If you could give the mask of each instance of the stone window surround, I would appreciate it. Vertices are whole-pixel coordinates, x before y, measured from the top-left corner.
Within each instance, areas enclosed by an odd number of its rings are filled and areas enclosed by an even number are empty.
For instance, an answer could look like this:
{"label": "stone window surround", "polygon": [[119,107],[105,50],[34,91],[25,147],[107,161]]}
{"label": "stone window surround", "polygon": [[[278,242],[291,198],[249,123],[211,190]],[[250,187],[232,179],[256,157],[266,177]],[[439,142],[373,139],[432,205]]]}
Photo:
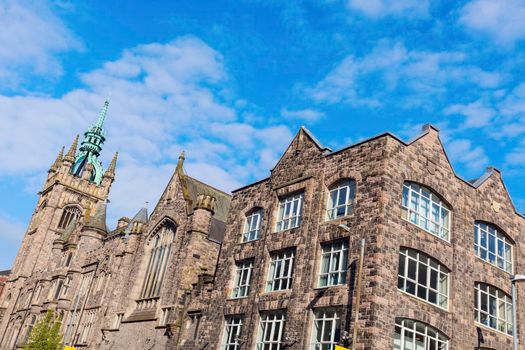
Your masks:
{"label": "stone window surround", "polygon": [[[277,210],[276,223],[274,230],[276,232],[281,232],[290,230],[300,227],[303,220],[304,192],[300,191],[293,193],[286,196],[279,197],[279,201],[277,206]],[[288,216],[285,214],[288,210]]]}
{"label": "stone window surround", "polygon": [[[286,310],[281,309],[279,310],[268,310],[260,311],[258,319],[258,323],[256,327],[257,331],[256,337],[256,349],[259,350],[263,349],[262,345],[264,346],[263,340],[265,335],[267,331],[270,331],[272,335],[275,331],[279,332],[278,341],[272,341],[267,344],[278,344],[281,349],[285,339],[284,335],[286,326],[286,319],[287,314]],[[270,325],[270,329],[266,328]],[[272,340],[275,337],[271,337]]]}
{"label": "stone window surround", "polygon": [[[245,259],[235,262],[235,269],[233,275],[233,282],[232,291],[230,295],[230,299],[237,299],[246,298],[250,292],[252,288],[253,277],[253,273],[255,264],[255,258],[248,258],[250,259]],[[238,290],[241,290],[242,288],[246,288],[245,294],[241,295],[238,294]],[[239,284],[243,279],[244,276],[246,280],[246,284]]]}
{"label": "stone window surround", "polygon": [[[515,250],[516,244],[514,240],[499,226],[491,222],[484,220],[474,220],[474,236],[475,254],[477,258],[484,262],[496,267],[500,270],[508,273],[513,274],[515,263]],[[490,262],[488,255],[490,249],[487,249],[487,259],[483,259],[480,255],[480,251],[478,245],[481,238],[478,232],[478,224],[483,224],[488,226],[492,226],[496,232],[503,236],[503,242],[510,245],[510,271],[507,270],[498,266],[497,267],[497,262],[494,263]],[[496,261],[499,256],[497,253],[498,247],[498,238],[496,238],[496,248],[495,246],[496,253],[495,255]],[[489,240],[487,236],[487,248],[489,248]],[[478,236],[478,243],[476,240],[476,236]]]}
{"label": "stone window surround", "polygon": [[[324,348],[315,347],[318,345],[332,345],[336,344],[340,339],[335,339],[335,330],[339,328],[339,338],[341,337],[343,329],[341,324],[342,320],[342,313],[339,307],[320,307],[318,308],[312,309],[312,320],[310,328],[311,333],[310,337],[305,339],[310,339],[309,349],[316,350]],[[325,324],[320,325],[323,327],[322,332],[321,340],[316,339],[317,332],[316,331],[316,321],[321,321],[322,323],[326,323],[322,321],[329,321],[336,322],[332,326],[332,332],[330,342],[323,342],[322,340],[325,334],[324,330]],[[329,317],[325,317],[327,313],[333,313],[333,316]],[[318,314],[322,314],[321,318]]]}
{"label": "stone window surround", "polygon": [[[398,286],[397,289],[402,293],[419,301],[421,301],[445,311],[449,311],[451,297],[450,295],[452,278],[451,277],[452,271],[447,266],[431,255],[417,249],[403,246],[401,246],[398,257],[399,257],[398,264],[401,262],[401,256],[404,256],[405,264],[403,269],[406,276],[404,276],[404,285],[406,285],[408,278],[408,260],[417,260],[413,257],[409,257],[408,251],[414,251],[418,256],[416,269],[415,288],[414,294],[408,292],[400,288],[399,287],[399,277],[400,279],[399,270],[400,266],[398,265]],[[439,270],[437,274],[438,280],[436,284],[436,304],[417,295],[417,289],[420,284],[417,282],[419,278],[417,270],[419,269],[420,262],[419,258],[421,255],[434,261],[434,263],[438,265]],[[443,307],[439,305],[439,299],[440,295],[439,290],[439,281],[440,273],[445,273],[447,276],[447,289],[446,293],[447,299],[447,306]],[[427,263],[427,284],[426,288],[428,293],[430,282],[429,277],[430,279],[431,270],[435,270],[435,268],[431,268]],[[405,254],[401,252],[405,250]]]}
{"label": "stone window surround", "polygon": [[[502,334],[509,337],[512,337],[512,333],[514,330],[514,326],[512,323],[512,300],[511,296],[501,289],[491,284],[479,281],[475,281],[474,288],[475,303],[474,307],[475,315],[475,324],[480,327]],[[480,312],[481,295],[484,294],[491,295],[489,289],[490,288],[494,288],[497,294],[496,303],[496,315],[490,315],[490,307],[487,303],[489,310],[484,312],[487,316],[491,316],[496,318],[496,327],[491,326],[483,323],[478,319]],[[499,317],[499,305],[502,299],[504,300],[504,306],[510,307],[510,311],[507,309],[506,311],[511,314],[506,316],[511,318],[504,319]],[[504,331],[502,331],[498,328],[498,324],[500,320],[506,322],[507,326],[509,323],[512,329],[510,334]],[[486,290],[481,290],[483,289],[479,287],[486,287]],[[500,298],[500,293],[501,295],[504,298]],[[487,302],[489,300],[487,296]]]}
{"label": "stone window surround", "polygon": [[[316,265],[314,288],[315,289],[321,289],[333,287],[343,286],[347,285],[348,279],[349,267],[350,269],[349,260],[350,256],[349,245],[349,237],[328,241],[323,241],[319,243],[319,249],[320,253],[318,255],[319,259]],[[328,284],[324,286],[320,285],[321,279],[322,268],[323,260],[323,255],[325,255],[323,248],[327,246],[331,246],[338,243],[342,243],[343,245],[340,251],[344,254],[346,251],[346,259],[341,257],[340,265],[346,260],[345,279],[345,283],[332,284]],[[330,275],[330,274],[334,273],[329,270],[326,274]]]}
{"label": "stone window surround", "polygon": [[[177,237],[177,232],[179,228],[176,222],[169,218],[166,217],[159,221],[159,222],[149,234],[145,242],[145,250],[142,263],[141,264],[141,274],[142,278],[138,278],[137,280],[140,284],[138,299],[136,298],[137,308],[146,308],[158,306],[159,296],[157,295],[148,297],[145,293],[148,292],[145,288],[147,287],[149,266],[151,255],[155,242],[151,241],[165,228],[168,227],[173,228],[173,240],[169,246],[170,248],[165,260],[163,261],[164,271],[162,278],[163,279],[170,263],[170,256]],[[164,281],[160,281],[160,286],[154,286],[161,288],[162,282]],[[150,289],[152,289],[154,285],[150,285]],[[154,293],[154,290],[149,291]],[[163,247],[157,247],[158,249]]]}
{"label": "stone window surround", "polygon": [[[326,199],[324,211],[324,221],[330,221],[339,220],[347,217],[351,215],[354,211],[354,205],[356,201],[356,195],[357,183],[354,178],[348,177],[350,178],[339,178],[334,182],[331,183],[326,189]],[[343,206],[336,204],[335,207],[329,208],[330,199],[331,199],[332,192],[336,191],[338,192],[337,197],[339,200],[340,185],[348,181],[348,188],[352,190],[346,193],[347,199],[344,204],[345,208],[345,215],[337,216],[331,218],[329,212],[337,208]],[[349,212],[346,211],[349,210]]]}
{"label": "stone window surround", "polygon": [[[236,350],[240,349],[240,345],[235,341],[240,337],[242,333],[243,323],[243,314],[238,314],[234,315],[224,315],[224,325],[222,333],[220,346],[221,350],[229,350],[231,349]],[[231,334],[232,327],[235,331],[235,335]]]}
{"label": "stone window surround", "polygon": [[[69,223],[75,219],[78,220],[83,214],[83,210],[81,206],[77,204],[72,203],[70,204],[64,205],[61,212],[59,220],[56,227],[59,230],[64,230],[69,224]],[[68,213],[71,214],[69,219],[68,217],[66,222],[66,218],[65,218]]]}
{"label": "stone window surround", "polygon": [[[452,230],[454,217],[453,212],[453,208],[449,201],[446,200],[443,195],[442,195],[432,187],[426,184],[416,181],[407,178],[401,182],[401,199],[400,203],[401,213],[401,218],[405,221],[418,228],[447,243],[451,243]],[[405,188],[405,184],[413,184],[429,190],[430,194],[436,196],[440,201],[440,208],[443,207],[448,210],[448,238],[445,239],[438,234],[433,233],[418,224],[414,223],[408,218],[404,217],[405,206],[403,205]],[[408,209],[408,215],[410,215],[410,209]],[[409,208],[411,203],[408,203]],[[430,216],[431,214],[431,208],[430,210]],[[430,203],[433,204],[432,200]]]}
{"label": "stone window surround", "polygon": [[[293,287],[293,283],[295,279],[293,278],[297,255],[297,250],[295,246],[290,248],[282,249],[283,250],[273,251],[269,252],[269,254],[266,265],[266,271],[264,271],[264,280],[263,289],[262,293],[268,293],[290,291]],[[288,288],[274,290],[275,282],[275,269],[271,277],[270,274],[272,271],[272,264],[274,256],[282,256],[285,258],[278,261],[292,261],[288,267],[289,276],[285,277],[279,277],[279,286],[281,286],[283,280],[286,279],[290,281],[287,281]]]}
{"label": "stone window surround", "polygon": [[[242,215],[242,225],[240,243],[244,243],[251,242],[257,240],[261,238],[262,229],[264,220],[264,208],[257,206],[253,206],[247,211]],[[252,216],[259,214],[257,221],[256,227],[254,230],[251,226],[253,218]],[[256,231],[256,237],[251,239],[247,239],[247,235],[253,231]],[[250,224],[247,223],[250,218]],[[247,226],[250,225],[250,227]]]}
{"label": "stone window surround", "polygon": [[[293,231],[301,228],[302,227],[309,210],[309,203],[311,200],[314,183],[312,177],[303,177],[273,189],[274,197],[271,207],[268,211],[269,213],[267,223],[270,228],[270,233],[279,233]],[[276,231],[279,212],[279,204],[281,199],[292,195],[303,193],[302,203],[302,207],[300,223],[298,227],[292,228],[286,230]]]}
{"label": "stone window surround", "polygon": [[[424,322],[415,319],[405,318],[400,317],[395,319],[395,330],[393,339],[394,341],[394,350],[399,349],[405,349],[405,344],[403,343],[405,330],[414,334],[414,338],[416,333],[413,331],[417,329],[418,324],[424,328],[424,333],[417,332],[417,334],[423,336],[425,340],[429,338],[428,333],[429,330],[435,334],[431,339],[446,338],[442,340],[446,346],[444,350],[449,350],[448,343],[450,338],[445,334],[438,329]],[[399,342],[400,348],[396,348],[396,339],[395,334],[400,334]],[[409,328],[405,326],[405,321],[413,322],[413,327]],[[429,349],[430,350],[440,350],[439,347],[434,347],[434,349]],[[397,333],[398,328],[400,327],[401,333]],[[425,345],[425,349],[428,349],[426,346]],[[411,344],[415,345],[415,342]]]}

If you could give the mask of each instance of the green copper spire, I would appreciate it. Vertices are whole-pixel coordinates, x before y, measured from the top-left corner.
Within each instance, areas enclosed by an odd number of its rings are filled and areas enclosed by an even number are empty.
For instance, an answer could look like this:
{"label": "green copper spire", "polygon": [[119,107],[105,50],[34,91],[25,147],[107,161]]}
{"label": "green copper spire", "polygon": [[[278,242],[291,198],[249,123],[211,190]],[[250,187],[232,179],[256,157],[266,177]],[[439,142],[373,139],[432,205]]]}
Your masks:
{"label": "green copper spire", "polygon": [[106,139],[105,136],[104,123],[109,105],[109,101],[106,100],[95,124],[84,133],[84,139],[81,144],[81,146],[75,160],[72,171],[75,176],[82,176],[87,164],[91,164],[93,167],[93,171],[90,180],[96,184],[100,184],[103,176],[103,170],[102,165],[98,158],[102,149],[102,145]]}
{"label": "green copper spire", "polygon": [[94,128],[99,128],[97,129],[103,130],[103,127],[107,112],[109,105],[109,99],[107,99],[104,103],[103,107],[100,113],[97,121],[95,125],[94,124]]}

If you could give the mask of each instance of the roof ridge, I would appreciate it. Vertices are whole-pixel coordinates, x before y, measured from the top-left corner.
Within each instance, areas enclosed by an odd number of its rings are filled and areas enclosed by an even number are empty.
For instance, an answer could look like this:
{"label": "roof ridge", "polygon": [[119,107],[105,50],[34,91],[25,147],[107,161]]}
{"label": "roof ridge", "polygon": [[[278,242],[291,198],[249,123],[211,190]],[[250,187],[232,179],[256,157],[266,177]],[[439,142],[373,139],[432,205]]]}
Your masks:
{"label": "roof ridge", "polygon": [[198,182],[203,185],[212,189],[228,196],[231,197],[232,195],[226,192],[208,184],[204,182],[186,174],[185,173],[185,177],[189,178],[197,182]]}

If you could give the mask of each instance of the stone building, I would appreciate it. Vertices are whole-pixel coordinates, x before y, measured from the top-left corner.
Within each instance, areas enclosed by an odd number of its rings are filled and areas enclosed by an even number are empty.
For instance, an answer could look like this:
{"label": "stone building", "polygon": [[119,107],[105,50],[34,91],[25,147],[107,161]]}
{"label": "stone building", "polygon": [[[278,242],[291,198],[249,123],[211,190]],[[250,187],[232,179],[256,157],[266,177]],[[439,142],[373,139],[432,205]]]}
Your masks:
{"label": "stone building", "polygon": [[406,143],[389,132],[336,151],[323,146],[309,131],[302,127],[272,171],[269,177],[234,191],[233,197],[189,176],[183,172],[184,153],[180,157],[176,170],[150,216],[144,207],[131,218],[121,218],[113,231],[106,224],[106,199],[115,176],[117,154],[105,172],[98,159],[105,138],[103,127],[107,102],[96,124],[88,130],[78,152],[76,139],[66,156],[61,151],[50,171],[0,302],[0,349],[12,349],[22,346],[35,322],[47,309],[55,310],[60,315],[66,344],[88,349],[334,349],[335,344],[350,345],[355,349],[454,350],[478,349],[507,350],[512,348],[512,334],[517,331],[521,349],[525,349],[524,289],[518,284],[517,326],[512,323],[511,275],[525,271],[523,253],[525,218],[516,212],[497,169],[489,168],[479,179],[465,181],[454,173],[435,128],[426,125],[421,134]]}
{"label": "stone building", "polygon": [[[171,349],[332,349],[336,343],[353,344],[353,349],[408,349],[443,350],[490,349],[507,350],[512,348],[512,326],[511,274],[525,271],[525,261],[522,253],[525,218],[516,212],[497,169],[489,168],[481,178],[466,181],[457,176],[451,166],[435,128],[426,125],[421,134],[407,143],[387,133],[334,152],[323,146],[304,128],[300,130],[268,178],[234,191],[214,280],[210,277],[193,290],[188,304],[183,336]],[[525,349],[525,321],[523,312],[518,311],[518,331],[521,349]],[[525,305],[523,287],[518,286],[518,310]],[[362,274],[359,279],[361,240],[365,242]],[[360,285],[360,302],[356,301]]]}
{"label": "stone building", "polygon": [[151,215],[142,207],[132,219],[124,217],[119,220],[114,230],[109,230],[106,223],[106,200],[115,177],[117,153],[105,172],[98,158],[105,140],[104,123],[108,107],[107,101],[96,123],[84,133],[84,139],[77,152],[78,135],[66,155],[61,151],[51,167],[20,249],[0,300],[0,349],[23,348],[35,323],[48,310],[54,310],[61,319],[65,344],[78,348],[103,349],[163,349],[184,316],[187,293],[203,274],[213,274],[224,231],[231,196],[185,174],[183,169],[184,155],[180,156],[176,170]]}
{"label": "stone building", "polygon": [[1,297],[2,293],[4,287],[10,273],[10,270],[2,270],[4,271],[0,271],[0,295]]}

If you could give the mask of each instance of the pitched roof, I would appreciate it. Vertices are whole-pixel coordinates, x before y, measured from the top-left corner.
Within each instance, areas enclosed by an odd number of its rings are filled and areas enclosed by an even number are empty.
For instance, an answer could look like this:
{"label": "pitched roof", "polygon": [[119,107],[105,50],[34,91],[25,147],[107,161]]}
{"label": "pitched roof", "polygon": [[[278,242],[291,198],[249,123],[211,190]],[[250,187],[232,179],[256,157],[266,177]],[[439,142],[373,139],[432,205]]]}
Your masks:
{"label": "pitched roof", "polygon": [[231,196],[228,194],[187,175],[184,175],[184,184],[188,192],[189,198],[192,202],[192,205],[196,203],[197,197],[199,195],[208,195],[214,197],[216,200],[214,211],[214,218],[222,222],[226,222],[230,204],[231,200]]}
{"label": "pitched roof", "polygon": [[106,223],[106,203],[105,202],[101,203],[100,203],[95,214],[91,217],[89,221],[86,225],[86,227],[90,227],[95,228],[107,233],[108,231]]}

